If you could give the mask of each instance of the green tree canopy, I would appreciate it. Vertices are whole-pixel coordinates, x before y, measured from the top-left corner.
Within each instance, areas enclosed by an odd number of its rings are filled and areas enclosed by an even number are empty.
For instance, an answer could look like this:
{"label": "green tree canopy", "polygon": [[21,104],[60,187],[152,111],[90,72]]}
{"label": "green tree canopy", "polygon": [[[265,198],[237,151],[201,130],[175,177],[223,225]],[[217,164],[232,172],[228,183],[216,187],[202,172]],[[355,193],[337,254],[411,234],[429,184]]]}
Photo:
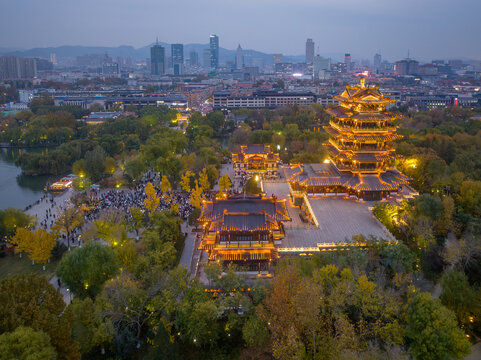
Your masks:
{"label": "green tree canopy", "polygon": [[59,360],[81,359],[77,344],[72,341],[71,333],[71,329],[73,318],[71,311],[66,306],[60,293],[50,284],[46,278],[38,275],[31,274],[29,275],[14,275],[0,280],[0,333],[13,332],[18,326],[24,326],[29,327],[37,331],[42,331],[49,335],[52,346],[56,349]]}
{"label": "green tree canopy", "polygon": [[40,330],[36,331],[29,327],[24,327],[20,326],[13,332],[7,332],[0,335],[0,360],[9,360],[13,359],[26,360],[57,360],[57,354],[54,347],[50,344],[50,337],[44,332]]}
{"label": "green tree canopy", "polygon": [[57,269],[57,273],[60,279],[77,295],[83,297],[87,296],[94,297],[99,293],[105,281],[112,278],[119,269],[116,252],[111,248],[96,242],[88,242],[84,246],[64,255]]}

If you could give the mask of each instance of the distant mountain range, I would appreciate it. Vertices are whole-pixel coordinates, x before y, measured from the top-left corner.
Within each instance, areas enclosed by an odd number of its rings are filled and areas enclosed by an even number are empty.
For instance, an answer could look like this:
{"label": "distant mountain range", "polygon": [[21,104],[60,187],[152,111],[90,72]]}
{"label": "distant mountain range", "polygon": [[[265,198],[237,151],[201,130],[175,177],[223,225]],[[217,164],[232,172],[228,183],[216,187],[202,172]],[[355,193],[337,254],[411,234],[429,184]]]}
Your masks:
{"label": "distant mountain range", "polygon": [[[55,47],[25,49],[13,48],[4,48],[0,47],[0,55],[24,57],[36,57],[49,59],[51,53],[56,53],[57,59],[64,58],[74,58],[78,56],[90,54],[107,54],[114,58],[118,56],[127,57],[134,59],[146,59],[150,57],[150,48],[153,44],[136,49],[132,46],[105,47],[93,46],[70,46],[70,45]],[[271,64],[273,61],[273,55],[254,50],[243,50],[245,59],[252,58],[263,59],[266,64]],[[188,58],[191,51],[195,51],[199,54],[199,58],[202,63],[202,53],[204,49],[209,48],[209,44],[184,44],[184,57]],[[235,61],[236,50],[227,49],[220,47],[219,52],[220,62]],[[303,62],[305,58],[303,55],[284,55],[284,62]],[[170,57],[171,51],[171,44],[160,42],[158,43],[166,48],[166,55]],[[342,59],[343,54],[322,54],[337,60]]]}

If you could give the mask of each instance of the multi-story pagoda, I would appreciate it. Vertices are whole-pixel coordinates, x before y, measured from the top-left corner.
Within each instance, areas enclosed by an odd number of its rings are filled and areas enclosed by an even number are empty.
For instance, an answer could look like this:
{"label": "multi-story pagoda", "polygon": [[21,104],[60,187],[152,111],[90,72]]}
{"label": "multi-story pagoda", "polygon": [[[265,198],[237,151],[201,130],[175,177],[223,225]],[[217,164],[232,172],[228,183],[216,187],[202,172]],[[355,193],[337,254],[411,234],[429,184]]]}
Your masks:
{"label": "multi-story pagoda", "polygon": [[391,193],[400,191],[403,185],[408,183],[409,178],[394,168],[395,150],[392,142],[400,137],[393,122],[401,116],[386,110],[387,106],[396,101],[382,95],[377,86],[369,86],[365,84],[365,79],[361,78],[359,86],[346,86],[344,92],[334,98],[339,101],[340,105],[326,110],[332,116],[329,125],[324,127],[330,137],[329,142],[325,145],[329,154],[330,164],[300,165],[285,167],[284,171],[293,188],[310,193],[346,193],[367,200],[376,200],[387,197]]}
{"label": "multi-story pagoda", "polygon": [[278,167],[280,159],[278,154],[272,152],[269,146],[263,145],[242,145],[239,153],[234,153],[232,157],[234,173],[236,178],[244,176],[247,178],[257,175],[263,178],[275,178],[278,174]]}
{"label": "multi-story pagoda", "polygon": [[259,195],[242,194],[228,197],[227,199],[217,199],[210,201],[204,201],[199,221],[203,223],[203,232],[200,249],[208,252],[209,260],[224,264],[233,263],[246,266],[251,270],[266,270],[271,262],[277,259],[278,255],[275,246],[284,236],[283,222],[291,220],[287,211],[285,200],[279,200],[273,197],[266,197]]}

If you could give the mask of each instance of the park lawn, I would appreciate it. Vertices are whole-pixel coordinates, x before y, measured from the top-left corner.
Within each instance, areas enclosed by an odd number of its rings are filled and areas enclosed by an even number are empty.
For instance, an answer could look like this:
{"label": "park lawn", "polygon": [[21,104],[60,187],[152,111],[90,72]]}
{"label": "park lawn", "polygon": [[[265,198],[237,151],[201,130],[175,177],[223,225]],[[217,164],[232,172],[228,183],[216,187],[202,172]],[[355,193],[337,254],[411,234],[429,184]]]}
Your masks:
{"label": "park lawn", "polygon": [[42,264],[36,264],[32,265],[32,261],[24,253],[21,259],[18,254],[14,255],[7,255],[0,259],[0,280],[8,276],[15,274],[25,274],[34,273],[40,275],[46,276],[48,280],[53,276],[58,265],[59,261],[52,261],[46,264],[46,269],[47,270],[43,271]]}

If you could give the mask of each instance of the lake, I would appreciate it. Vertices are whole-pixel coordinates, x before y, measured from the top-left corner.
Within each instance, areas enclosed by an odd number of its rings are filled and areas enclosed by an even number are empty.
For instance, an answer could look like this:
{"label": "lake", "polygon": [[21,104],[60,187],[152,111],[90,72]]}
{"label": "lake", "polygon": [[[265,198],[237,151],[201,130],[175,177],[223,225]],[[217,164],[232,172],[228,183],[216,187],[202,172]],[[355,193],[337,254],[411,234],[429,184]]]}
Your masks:
{"label": "lake", "polygon": [[[27,150],[19,149],[0,149],[0,209],[4,209],[8,207],[13,207],[23,209],[37,200],[43,195],[45,186],[50,176],[39,176],[31,177],[22,175],[21,168],[15,165],[15,160],[21,152]],[[36,149],[31,151],[43,151],[43,149]]]}

